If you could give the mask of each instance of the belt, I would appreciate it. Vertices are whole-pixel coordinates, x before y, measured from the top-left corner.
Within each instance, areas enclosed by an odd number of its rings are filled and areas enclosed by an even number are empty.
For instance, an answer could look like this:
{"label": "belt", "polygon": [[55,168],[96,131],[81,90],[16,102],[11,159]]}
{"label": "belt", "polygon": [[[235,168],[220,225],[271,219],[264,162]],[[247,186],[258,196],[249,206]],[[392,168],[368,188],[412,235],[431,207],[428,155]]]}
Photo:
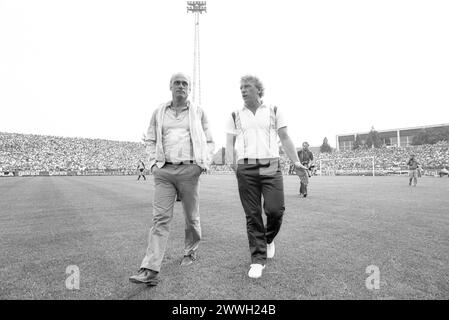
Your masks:
{"label": "belt", "polygon": [[192,164],[196,164],[197,163],[193,160],[188,160],[186,161],[182,161],[178,163],[175,163],[166,161],[165,164],[174,165]]}
{"label": "belt", "polygon": [[268,158],[260,159],[250,158],[252,159],[247,158],[243,158],[243,159],[238,160],[238,164],[258,164],[266,166],[269,166],[272,161],[279,161],[279,159],[277,158]]}

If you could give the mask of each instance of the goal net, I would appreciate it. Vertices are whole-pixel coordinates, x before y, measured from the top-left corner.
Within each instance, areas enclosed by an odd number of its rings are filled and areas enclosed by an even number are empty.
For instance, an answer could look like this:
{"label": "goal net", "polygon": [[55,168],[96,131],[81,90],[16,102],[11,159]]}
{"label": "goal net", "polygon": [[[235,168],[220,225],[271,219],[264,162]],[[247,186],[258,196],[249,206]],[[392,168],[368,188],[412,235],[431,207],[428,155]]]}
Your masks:
{"label": "goal net", "polygon": [[375,161],[374,157],[360,157],[356,158],[345,158],[323,159],[319,159],[319,167],[317,170],[318,175],[348,175],[371,176],[375,176]]}

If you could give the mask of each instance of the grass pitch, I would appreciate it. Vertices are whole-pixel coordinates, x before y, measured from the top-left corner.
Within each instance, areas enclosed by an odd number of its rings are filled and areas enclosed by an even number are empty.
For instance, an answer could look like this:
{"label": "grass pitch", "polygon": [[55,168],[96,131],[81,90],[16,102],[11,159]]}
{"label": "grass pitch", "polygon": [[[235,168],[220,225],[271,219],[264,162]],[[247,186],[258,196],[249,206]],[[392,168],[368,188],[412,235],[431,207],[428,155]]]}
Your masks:
{"label": "grass pitch", "polygon": [[[268,262],[262,277],[255,280],[247,277],[250,260],[244,213],[239,198],[234,175],[202,175],[201,180],[201,200],[200,207],[203,238],[199,250],[199,259],[190,267],[179,267],[183,252],[184,220],[181,205],[176,203],[169,241],[162,267],[160,285],[150,288],[128,282],[128,278],[137,271],[145,252],[152,215],[153,182],[151,175],[147,181],[136,181],[136,177],[20,177],[0,179],[0,230],[1,238],[0,299],[312,299],[449,299],[449,179],[425,177],[419,180],[417,187],[409,187],[407,177],[312,177],[307,199],[298,197],[299,179],[295,176],[284,176],[286,210],[281,231],[276,239],[276,257]],[[70,265],[77,265],[80,271],[80,290],[67,290],[65,283],[67,278],[66,269]],[[373,264],[380,270],[380,289],[368,290],[364,282],[370,276],[365,269]]]}

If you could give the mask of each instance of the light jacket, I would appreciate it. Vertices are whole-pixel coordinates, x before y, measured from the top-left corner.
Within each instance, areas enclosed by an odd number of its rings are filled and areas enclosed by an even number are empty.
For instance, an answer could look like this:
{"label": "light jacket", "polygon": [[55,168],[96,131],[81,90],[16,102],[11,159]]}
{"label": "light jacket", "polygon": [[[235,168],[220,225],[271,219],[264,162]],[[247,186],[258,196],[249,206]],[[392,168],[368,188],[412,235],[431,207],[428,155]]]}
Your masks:
{"label": "light jacket", "polygon": [[[207,118],[206,118],[203,110],[189,101],[187,102],[189,113],[189,126],[191,139],[193,148],[193,152],[195,159],[197,165],[204,169],[208,169],[212,159],[215,146],[213,139],[207,124]],[[166,108],[170,107],[172,102],[170,101],[160,105],[153,113],[146,135],[144,139],[146,146],[146,150],[148,157],[150,171],[154,163],[160,168],[164,166],[166,161],[165,156],[162,139],[162,126],[164,119]]]}

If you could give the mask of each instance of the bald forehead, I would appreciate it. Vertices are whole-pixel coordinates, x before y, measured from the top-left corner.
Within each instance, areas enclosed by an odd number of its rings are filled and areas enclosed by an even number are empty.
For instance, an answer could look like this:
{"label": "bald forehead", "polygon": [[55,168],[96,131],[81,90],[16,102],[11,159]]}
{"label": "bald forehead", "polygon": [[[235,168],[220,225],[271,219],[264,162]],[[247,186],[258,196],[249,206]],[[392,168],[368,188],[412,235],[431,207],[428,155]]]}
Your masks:
{"label": "bald forehead", "polygon": [[173,82],[177,80],[182,81],[187,81],[190,87],[191,83],[190,77],[185,74],[181,73],[175,73],[177,74],[173,74],[170,80],[170,87],[173,83]]}

